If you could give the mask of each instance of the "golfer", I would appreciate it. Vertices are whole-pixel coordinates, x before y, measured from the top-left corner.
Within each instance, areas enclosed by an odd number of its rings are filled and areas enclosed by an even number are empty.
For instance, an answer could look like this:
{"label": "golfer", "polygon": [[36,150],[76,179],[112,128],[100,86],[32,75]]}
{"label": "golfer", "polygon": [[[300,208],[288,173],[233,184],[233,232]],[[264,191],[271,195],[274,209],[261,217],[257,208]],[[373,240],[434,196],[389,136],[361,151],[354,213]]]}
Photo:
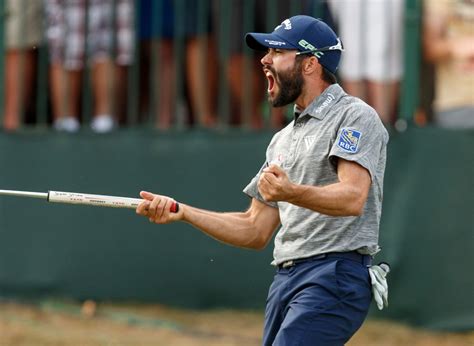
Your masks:
{"label": "golfer", "polygon": [[379,251],[378,236],[388,135],[377,114],[372,108],[359,99],[348,95],[337,83],[335,76],[343,49],[342,43],[330,27],[320,20],[300,15],[285,20],[271,33],[248,33],[245,39],[250,48],[266,52],[261,61],[268,84],[268,100],[275,108],[294,103],[294,119],[289,125],[274,135],[266,151],[266,160],[257,174],[243,190],[251,199],[250,207],[244,212],[219,213],[200,209],[181,203],[178,213],[169,213],[172,198],[143,191],[139,194],[144,200],[137,208],[137,213],[158,224],[180,221],[189,223],[217,240],[236,246],[257,249],[264,249],[278,228],[274,243],[274,261],[276,273],[268,295],[263,340],[263,345],[344,345],[361,325],[366,317],[372,297],[369,270],[373,255]]}

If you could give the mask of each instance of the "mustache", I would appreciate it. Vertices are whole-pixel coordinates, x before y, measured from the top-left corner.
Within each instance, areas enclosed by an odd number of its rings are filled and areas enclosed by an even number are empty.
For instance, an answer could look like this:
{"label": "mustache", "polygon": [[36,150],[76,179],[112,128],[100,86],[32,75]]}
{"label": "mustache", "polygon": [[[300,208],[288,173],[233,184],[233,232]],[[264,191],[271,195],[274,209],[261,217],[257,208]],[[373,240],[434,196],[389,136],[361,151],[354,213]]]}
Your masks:
{"label": "mustache", "polygon": [[277,75],[277,73],[275,69],[271,66],[264,66],[262,69],[265,74],[268,70],[269,71],[275,76]]}

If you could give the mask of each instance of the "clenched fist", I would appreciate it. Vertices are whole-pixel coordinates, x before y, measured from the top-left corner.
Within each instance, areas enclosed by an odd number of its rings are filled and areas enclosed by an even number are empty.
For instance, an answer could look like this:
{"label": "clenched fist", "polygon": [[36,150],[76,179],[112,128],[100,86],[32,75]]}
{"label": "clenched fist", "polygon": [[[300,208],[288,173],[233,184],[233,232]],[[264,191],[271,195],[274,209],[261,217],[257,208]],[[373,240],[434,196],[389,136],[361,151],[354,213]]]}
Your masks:
{"label": "clenched fist", "polygon": [[270,202],[283,201],[288,201],[291,197],[295,186],[289,179],[286,173],[282,168],[277,165],[272,165],[264,169],[261,174],[258,183],[258,189],[260,193],[265,200]]}

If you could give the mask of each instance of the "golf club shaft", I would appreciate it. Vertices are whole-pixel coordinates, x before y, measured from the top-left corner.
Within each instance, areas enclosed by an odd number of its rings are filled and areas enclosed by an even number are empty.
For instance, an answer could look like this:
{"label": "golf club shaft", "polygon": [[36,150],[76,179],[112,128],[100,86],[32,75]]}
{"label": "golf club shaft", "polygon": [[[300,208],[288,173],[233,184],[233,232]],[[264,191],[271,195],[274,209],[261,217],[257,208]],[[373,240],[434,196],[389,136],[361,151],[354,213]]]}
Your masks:
{"label": "golf club shaft", "polygon": [[0,195],[12,196],[25,197],[47,199],[48,195],[48,193],[33,192],[26,191],[6,190],[0,190]]}
{"label": "golf club shaft", "polygon": [[[50,191],[46,193],[22,191],[8,190],[0,190],[0,195],[37,198],[44,199],[49,202],[58,203],[73,204],[97,206],[107,207],[136,209],[136,207],[144,200],[137,198],[132,198],[115,196],[91,194],[56,191]],[[179,209],[179,204],[175,202],[170,206],[170,211],[176,213]]]}

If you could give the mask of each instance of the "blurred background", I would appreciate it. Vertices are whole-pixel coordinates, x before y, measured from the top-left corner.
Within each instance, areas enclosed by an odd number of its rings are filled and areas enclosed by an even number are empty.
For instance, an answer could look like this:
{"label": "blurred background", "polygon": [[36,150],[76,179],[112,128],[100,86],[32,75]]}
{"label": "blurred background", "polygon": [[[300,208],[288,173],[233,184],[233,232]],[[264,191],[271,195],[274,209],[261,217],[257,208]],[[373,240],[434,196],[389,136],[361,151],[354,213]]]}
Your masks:
{"label": "blurred background", "polygon": [[[386,320],[438,334],[424,344],[472,344],[474,323],[474,225],[474,0],[48,0],[0,0],[0,188],[43,192],[55,190],[137,197],[142,189],[172,196],[178,201],[218,211],[244,210],[250,202],[241,191],[259,169],[272,134],[292,120],[292,107],[270,109],[265,99],[266,82],[259,63],[262,56],[244,46],[245,32],[268,32],[291,15],[306,14],[323,19],[336,30],[346,47],[337,77],[347,92],[361,98],[376,109],[390,134],[380,237],[382,250],[375,260],[391,263],[389,309],[371,312],[370,321]],[[161,344],[258,344],[266,295],[273,275],[271,246],[257,253],[220,244],[184,224],[156,226],[135,215],[133,211],[49,204],[35,200],[1,197],[0,202],[0,326],[0,335],[7,335],[10,344],[39,343],[54,339],[21,339],[22,330],[56,325],[42,314],[48,312],[82,316],[99,316],[110,324],[122,315],[107,304],[141,303],[140,308],[128,306],[125,321],[169,331],[180,331],[168,309],[188,309],[207,322],[234,315],[233,324],[256,334],[227,339],[208,331],[187,331],[186,338]],[[359,339],[359,344],[404,344],[403,333],[385,324],[375,326],[372,339]],[[439,336],[449,332],[467,336],[450,342]],[[234,312],[212,317],[205,311],[224,308]],[[163,336],[135,336],[144,343]],[[241,311],[250,309],[255,314],[242,316]],[[109,337],[123,332],[111,330]]]}

